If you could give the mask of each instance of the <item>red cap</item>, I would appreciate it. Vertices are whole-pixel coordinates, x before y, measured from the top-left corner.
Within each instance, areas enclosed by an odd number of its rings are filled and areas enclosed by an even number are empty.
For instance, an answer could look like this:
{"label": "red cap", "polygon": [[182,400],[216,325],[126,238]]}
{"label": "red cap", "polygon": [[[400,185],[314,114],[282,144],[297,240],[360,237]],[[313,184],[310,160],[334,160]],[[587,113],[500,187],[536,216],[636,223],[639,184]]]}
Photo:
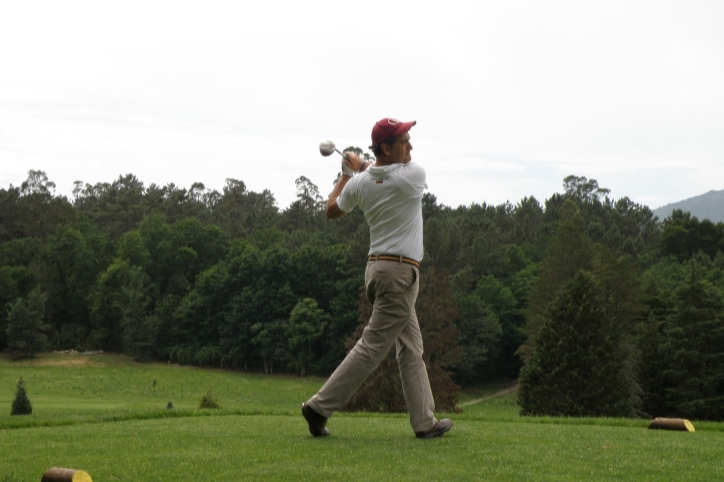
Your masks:
{"label": "red cap", "polygon": [[402,122],[394,118],[384,118],[376,123],[372,130],[371,136],[373,145],[369,148],[373,148],[381,143],[389,137],[402,135],[408,132],[416,123],[416,121],[406,122]]}

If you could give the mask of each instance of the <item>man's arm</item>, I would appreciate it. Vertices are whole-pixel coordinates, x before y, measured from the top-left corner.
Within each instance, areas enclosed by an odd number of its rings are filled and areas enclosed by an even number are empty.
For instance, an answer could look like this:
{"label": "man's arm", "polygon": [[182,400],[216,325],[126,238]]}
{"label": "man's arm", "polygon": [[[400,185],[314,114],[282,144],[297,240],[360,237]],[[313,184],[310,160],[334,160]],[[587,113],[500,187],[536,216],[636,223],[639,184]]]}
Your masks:
{"label": "man's arm", "polygon": [[[337,204],[337,200],[346,184],[352,177],[343,173],[338,180],[333,190],[330,194],[327,202],[326,215],[329,219],[337,219],[343,217],[346,213],[340,209]],[[345,157],[342,161],[352,173],[364,170],[366,163],[357,155],[351,152],[347,152]]]}
{"label": "man's arm", "polygon": [[343,217],[346,213],[340,209],[337,204],[337,200],[341,193],[344,187],[351,178],[352,177],[342,174],[338,180],[328,198],[326,209],[326,216],[330,219],[337,219]]}

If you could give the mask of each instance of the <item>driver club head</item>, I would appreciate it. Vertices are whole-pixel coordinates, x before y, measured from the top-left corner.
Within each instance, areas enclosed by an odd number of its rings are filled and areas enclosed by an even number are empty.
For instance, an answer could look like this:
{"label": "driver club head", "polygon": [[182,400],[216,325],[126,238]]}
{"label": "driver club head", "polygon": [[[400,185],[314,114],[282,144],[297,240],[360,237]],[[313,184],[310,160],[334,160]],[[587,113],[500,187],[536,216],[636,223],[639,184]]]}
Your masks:
{"label": "driver club head", "polygon": [[323,156],[327,157],[331,155],[335,151],[339,154],[345,159],[348,159],[346,155],[338,150],[333,142],[328,140],[320,143],[320,152]]}
{"label": "driver club head", "polygon": [[335,144],[331,141],[327,140],[320,143],[319,148],[320,152],[322,156],[327,157],[334,153],[336,149],[336,148]]}

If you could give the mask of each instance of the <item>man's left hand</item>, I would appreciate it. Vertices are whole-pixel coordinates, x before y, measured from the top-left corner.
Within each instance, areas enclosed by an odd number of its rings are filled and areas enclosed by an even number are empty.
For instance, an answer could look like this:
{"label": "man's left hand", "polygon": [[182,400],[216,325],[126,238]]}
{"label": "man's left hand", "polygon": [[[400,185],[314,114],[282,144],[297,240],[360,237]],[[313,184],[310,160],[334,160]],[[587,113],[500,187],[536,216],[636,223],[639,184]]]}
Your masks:
{"label": "man's left hand", "polygon": [[352,177],[358,172],[364,163],[364,161],[356,154],[352,152],[345,152],[345,156],[342,161],[342,168],[343,174]]}

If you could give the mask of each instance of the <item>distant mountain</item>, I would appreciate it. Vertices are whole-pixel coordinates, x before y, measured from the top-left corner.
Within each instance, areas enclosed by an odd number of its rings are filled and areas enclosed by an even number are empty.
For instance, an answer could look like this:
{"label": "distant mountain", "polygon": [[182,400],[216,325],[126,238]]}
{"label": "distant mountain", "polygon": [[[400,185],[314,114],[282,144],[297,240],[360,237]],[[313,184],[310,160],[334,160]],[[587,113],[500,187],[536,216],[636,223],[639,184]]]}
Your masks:
{"label": "distant mountain", "polygon": [[696,216],[699,220],[708,219],[713,222],[724,222],[724,190],[716,191],[712,190],[704,194],[658,208],[652,211],[662,221],[676,209],[679,209],[685,212],[690,212],[692,216]]}

